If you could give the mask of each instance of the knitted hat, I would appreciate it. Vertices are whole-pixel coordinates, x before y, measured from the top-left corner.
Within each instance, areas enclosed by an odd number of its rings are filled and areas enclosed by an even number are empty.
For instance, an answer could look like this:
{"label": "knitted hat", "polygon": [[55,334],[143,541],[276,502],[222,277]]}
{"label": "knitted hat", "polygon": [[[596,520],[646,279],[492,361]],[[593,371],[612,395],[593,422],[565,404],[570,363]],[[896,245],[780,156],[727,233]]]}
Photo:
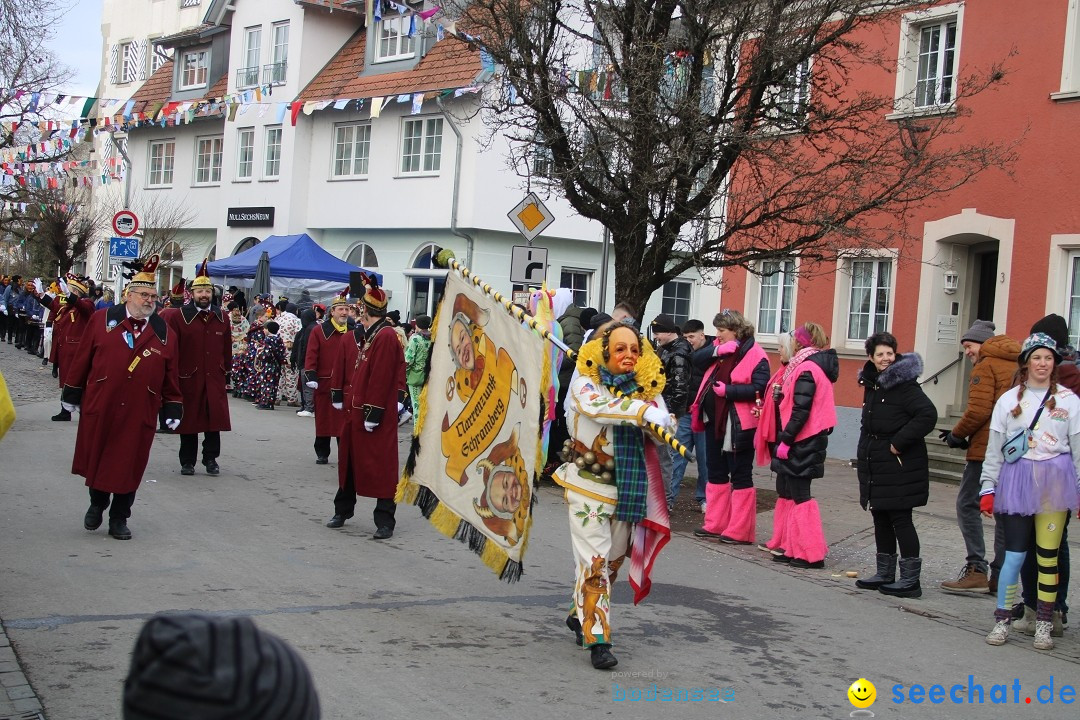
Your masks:
{"label": "knitted hat", "polygon": [[590,319],[589,328],[595,330],[612,320],[612,318],[610,314],[603,312],[598,312]]}
{"label": "knitted hat", "polygon": [[183,614],[160,614],[147,621],[137,639],[123,693],[123,720],[163,720],[195,718],[202,720],[314,720],[320,717],[319,702],[311,675],[302,657],[282,639],[262,631],[248,617],[216,617],[187,612]]}
{"label": "knitted hat", "polygon": [[192,282],[192,289],[201,287],[212,288],[213,284],[208,275],[208,257],[203,260],[197,272],[196,276]]}
{"label": "knitted hat", "polygon": [[154,289],[157,287],[156,269],[157,269],[160,259],[158,254],[154,254],[143,263],[141,270],[134,275],[128,286],[129,288],[144,287]]}
{"label": "knitted hat", "polygon": [[426,315],[419,315],[415,320],[415,324],[418,329],[423,330],[429,330],[431,326],[432,320],[430,316]]}
{"label": "knitted hat", "polygon": [[963,336],[961,339],[961,343],[968,341],[981,344],[985,342],[995,335],[995,323],[985,320],[976,320]]}
{"label": "knitted hat", "polygon": [[1031,328],[1031,334],[1042,333],[1048,335],[1055,340],[1058,348],[1064,348],[1070,345],[1069,330],[1066,320],[1062,316],[1055,314],[1049,314],[1036,322]]}
{"label": "knitted hat", "polygon": [[680,333],[680,330],[672,317],[665,314],[660,314],[652,320],[651,327],[654,332],[675,333]]}
{"label": "knitted hat", "polygon": [[176,284],[170,291],[170,299],[181,299],[184,297],[185,283],[184,279],[180,277],[180,280]]}
{"label": "knitted hat", "polygon": [[1018,364],[1022,366],[1026,364],[1031,355],[1036,349],[1043,348],[1047,349],[1052,353],[1056,365],[1062,361],[1062,357],[1055,339],[1046,333],[1036,332],[1024,340],[1018,359]]}
{"label": "knitted hat", "polygon": [[66,273],[65,280],[69,287],[69,289],[75,290],[85,295],[89,289],[84,279],[73,273]]}

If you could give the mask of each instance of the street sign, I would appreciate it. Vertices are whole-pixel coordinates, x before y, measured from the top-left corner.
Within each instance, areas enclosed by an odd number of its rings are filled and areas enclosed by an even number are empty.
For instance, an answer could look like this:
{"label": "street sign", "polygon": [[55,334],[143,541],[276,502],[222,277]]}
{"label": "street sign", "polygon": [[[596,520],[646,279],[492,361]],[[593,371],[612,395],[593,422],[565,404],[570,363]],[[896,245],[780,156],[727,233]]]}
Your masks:
{"label": "street sign", "polygon": [[139,257],[140,243],[139,238],[131,237],[111,237],[109,244],[109,260],[110,264],[119,264],[123,261],[137,258]]}
{"label": "street sign", "polygon": [[538,197],[533,193],[529,193],[507,216],[529,243],[554,221],[554,217]]}
{"label": "street sign", "polygon": [[510,278],[512,283],[540,286],[544,283],[546,276],[548,250],[544,248],[527,246],[513,246]]}
{"label": "street sign", "polygon": [[118,212],[114,216],[112,222],[112,226],[116,234],[121,237],[129,237],[135,234],[139,228],[139,222],[137,217],[134,212],[125,209]]}

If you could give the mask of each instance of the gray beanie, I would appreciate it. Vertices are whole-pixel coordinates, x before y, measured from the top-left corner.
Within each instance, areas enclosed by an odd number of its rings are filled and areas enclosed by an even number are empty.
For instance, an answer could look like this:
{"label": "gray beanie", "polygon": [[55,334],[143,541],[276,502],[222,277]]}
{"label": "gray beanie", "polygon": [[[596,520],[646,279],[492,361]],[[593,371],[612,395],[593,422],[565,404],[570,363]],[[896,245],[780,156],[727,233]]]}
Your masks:
{"label": "gray beanie", "polygon": [[319,720],[320,708],[312,677],[302,657],[282,639],[262,631],[248,617],[218,617],[193,613],[153,616],[143,627],[137,640],[123,694],[123,720],[177,720],[195,718],[202,720]]}
{"label": "gray beanie", "polygon": [[995,335],[995,325],[992,321],[982,320],[976,320],[963,336],[961,339],[961,343],[968,341],[981,344],[985,342]]}

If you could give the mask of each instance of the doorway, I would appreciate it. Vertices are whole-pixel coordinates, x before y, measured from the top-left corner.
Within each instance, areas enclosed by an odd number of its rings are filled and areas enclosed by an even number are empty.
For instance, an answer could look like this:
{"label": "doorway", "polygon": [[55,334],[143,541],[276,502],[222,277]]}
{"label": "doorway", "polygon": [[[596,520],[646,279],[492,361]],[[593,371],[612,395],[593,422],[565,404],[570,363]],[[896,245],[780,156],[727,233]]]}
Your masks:
{"label": "doorway", "polygon": [[971,322],[977,319],[993,320],[994,316],[998,269],[998,250],[976,253],[975,258],[975,270],[974,275],[975,283],[972,309],[974,313]]}

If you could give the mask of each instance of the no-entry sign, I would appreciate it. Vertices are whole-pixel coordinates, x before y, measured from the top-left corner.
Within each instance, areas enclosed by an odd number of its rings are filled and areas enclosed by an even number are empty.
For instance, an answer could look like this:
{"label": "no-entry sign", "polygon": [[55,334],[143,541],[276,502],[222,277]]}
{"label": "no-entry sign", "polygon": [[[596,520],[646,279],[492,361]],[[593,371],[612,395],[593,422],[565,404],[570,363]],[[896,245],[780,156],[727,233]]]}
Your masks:
{"label": "no-entry sign", "polygon": [[135,234],[139,228],[139,222],[135,213],[129,210],[121,210],[114,215],[112,222],[113,229],[117,236],[124,237],[129,237]]}

